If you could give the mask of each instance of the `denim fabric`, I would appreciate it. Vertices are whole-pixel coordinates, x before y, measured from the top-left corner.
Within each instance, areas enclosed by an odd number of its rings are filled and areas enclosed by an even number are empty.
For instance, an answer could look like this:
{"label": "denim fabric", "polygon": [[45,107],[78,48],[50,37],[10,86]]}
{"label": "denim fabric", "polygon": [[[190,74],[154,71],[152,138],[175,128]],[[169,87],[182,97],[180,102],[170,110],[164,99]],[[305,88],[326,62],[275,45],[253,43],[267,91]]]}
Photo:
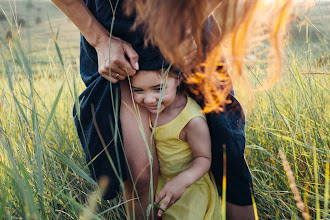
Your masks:
{"label": "denim fabric", "polygon": [[[79,116],[75,107],[73,112],[75,123],[79,137],[83,147],[92,177],[97,180],[102,176],[109,176],[110,182],[104,199],[111,199],[115,197],[119,191],[119,182],[118,177],[124,181],[127,179],[125,168],[125,158],[122,143],[120,138],[121,130],[119,118],[120,100],[120,90],[119,83],[115,84],[111,84],[99,75],[97,68],[97,55],[95,50],[81,35],[80,54],[80,71],[82,79],[87,87],[79,97],[80,105]],[[227,106],[227,112],[218,114],[212,113],[207,115],[207,119],[210,130],[212,142],[212,170],[219,188],[221,190],[223,170],[223,150],[222,146],[226,144],[227,166],[227,201],[239,205],[248,205],[252,204],[250,192],[250,187],[252,184],[252,179],[244,158],[245,139],[244,128],[244,117],[242,109],[238,102],[232,96],[233,104]],[[139,56],[139,64],[141,70],[154,70],[168,67],[168,65],[161,55],[158,49],[150,46],[145,47],[141,30],[130,31],[130,28],[134,21],[134,16],[129,18],[124,16],[121,11],[121,4],[122,0],[120,0],[116,11],[113,31],[113,35],[122,39],[130,43],[137,52]],[[104,27],[110,30],[112,20],[112,16],[110,3],[114,6],[118,0],[84,0],[87,6]]]}

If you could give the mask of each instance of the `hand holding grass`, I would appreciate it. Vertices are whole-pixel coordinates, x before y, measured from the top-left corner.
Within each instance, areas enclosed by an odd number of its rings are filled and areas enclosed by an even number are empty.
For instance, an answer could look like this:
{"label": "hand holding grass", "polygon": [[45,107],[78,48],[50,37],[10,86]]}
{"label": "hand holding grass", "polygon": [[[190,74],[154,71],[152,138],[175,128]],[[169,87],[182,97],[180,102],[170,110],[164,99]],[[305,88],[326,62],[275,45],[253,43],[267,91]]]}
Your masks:
{"label": "hand holding grass", "polygon": [[183,196],[184,192],[188,186],[185,182],[184,178],[183,179],[181,175],[179,175],[166,183],[164,187],[160,192],[157,197],[154,204],[158,204],[163,200],[162,204],[161,204],[157,214],[158,217],[161,217],[165,210],[167,209],[176,202]]}

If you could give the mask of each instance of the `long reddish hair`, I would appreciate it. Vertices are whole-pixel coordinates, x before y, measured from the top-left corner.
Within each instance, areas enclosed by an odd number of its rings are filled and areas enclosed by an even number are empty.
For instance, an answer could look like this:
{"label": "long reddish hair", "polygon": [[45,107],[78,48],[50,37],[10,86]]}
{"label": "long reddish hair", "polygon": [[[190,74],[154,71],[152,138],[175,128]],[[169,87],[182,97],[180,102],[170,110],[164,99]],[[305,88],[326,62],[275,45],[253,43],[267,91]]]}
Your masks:
{"label": "long reddish hair", "polygon": [[[269,78],[264,87],[273,84],[278,77],[281,70],[282,62],[281,48],[286,25],[290,20],[292,8],[294,7],[294,0],[278,0],[274,1],[258,0],[220,0],[216,2],[212,0],[126,0],[125,7],[127,14],[136,13],[136,24],[144,28],[146,42],[158,46],[164,57],[185,72],[188,77],[186,82],[194,85],[192,91],[197,95],[203,96],[205,112],[216,111],[223,111],[225,106],[228,102],[227,97],[232,88],[232,79],[234,80],[239,76],[243,76],[242,71],[243,58],[245,57],[252,42],[268,39],[270,46],[267,59],[271,60],[268,73]],[[185,54],[187,50],[182,49],[186,42],[193,38],[197,46],[197,53],[194,60],[187,64],[185,60]],[[210,2],[219,6],[216,10],[216,21],[207,3]],[[225,58],[221,43],[225,44],[226,49]],[[227,74],[229,69],[231,77]]]}

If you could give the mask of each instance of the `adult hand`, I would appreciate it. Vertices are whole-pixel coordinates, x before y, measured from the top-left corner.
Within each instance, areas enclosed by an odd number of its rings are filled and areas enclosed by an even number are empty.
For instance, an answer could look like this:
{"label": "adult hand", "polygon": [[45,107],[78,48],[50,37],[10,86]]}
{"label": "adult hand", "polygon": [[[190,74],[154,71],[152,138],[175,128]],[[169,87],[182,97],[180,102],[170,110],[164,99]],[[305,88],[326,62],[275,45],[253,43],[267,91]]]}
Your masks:
{"label": "adult hand", "polygon": [[[98,42],[95,46],[98,58],[98,70],[101,76],[113,83],[117,83],[119,79],[120,80],[124,80],[126,77],[134,75],[139,68],[138,59],[139,59],[138,55],[131,45],[117,37],[111,36],[111,40],[109,36],[103,36]],[[110,39],[111,41],[110,46],[109,43]],[[109,76],[109,69],[111,70]]]}
{"label": "adult hand", "polygon": [[166,183],[165,185],[158,195],[155,201],[155,204],[159,204],[161,200],[162,202],[160,208],[162,208],[158,211],[157,216],[160,217],[162,216],[163,212],[162,210],[166,210],[167,209],[176,202],[182,197],[187,187],[181,179],[177,176]]}

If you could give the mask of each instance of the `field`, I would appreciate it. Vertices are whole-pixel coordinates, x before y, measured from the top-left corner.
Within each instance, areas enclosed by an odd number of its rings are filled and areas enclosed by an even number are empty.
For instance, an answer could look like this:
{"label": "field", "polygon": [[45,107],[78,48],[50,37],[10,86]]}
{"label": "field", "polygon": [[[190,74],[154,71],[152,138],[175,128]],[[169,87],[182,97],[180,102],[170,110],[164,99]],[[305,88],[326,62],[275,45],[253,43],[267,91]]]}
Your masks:
{"label": "field", "polygon": [[[84,88],[79,75],[79,32],[73,25],[57,8],[47,1],[0,1],[0,81],[0,165],[0,219],[122,219],[125,215],[121,196],[111,201],[100,200],[96,183],[90,178],[83,152],[74,127],[72,112],[73,105]],[[307,214],[312,219],[330,219],[329,197],[330,133],[329,119],[330,103],[330,2],[326,1],[321,2],[317,1],[314,7],[306,11],[301,8],[300,16],[292,25],[287,37],[288,44],[283,51],[284,63],[281,77],[271,89],[263,90],[264,62],[256,56],[247,61],[246,74],[252,88],[261,88],[262,91],[254,92],[241,86],[235,87],[237,96],[246,111],[246,159],[253,177],[255,197],[259,219],[302,219],[301,204],[305,205]],[[286,157],[283,161],[279,154],[281,149]],[[8,36],[12,37],[12,43],[8,40]]]}

